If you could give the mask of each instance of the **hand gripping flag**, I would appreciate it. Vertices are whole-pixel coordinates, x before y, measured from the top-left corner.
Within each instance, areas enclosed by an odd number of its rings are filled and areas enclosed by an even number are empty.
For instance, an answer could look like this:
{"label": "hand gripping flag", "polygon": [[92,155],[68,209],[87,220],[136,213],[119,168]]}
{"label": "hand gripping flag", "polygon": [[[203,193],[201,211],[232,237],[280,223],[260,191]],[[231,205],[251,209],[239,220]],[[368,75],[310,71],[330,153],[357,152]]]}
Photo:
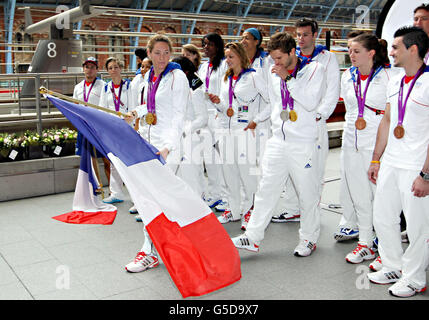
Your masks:
{"label": "hand gripping flag", "polygon": [[49,100],[57,107],[98,151],[109,158],[124,182],[154,244],[172,279],[183,297],[204,295],[234,283],[241,278],[240,257],[228,234],[207,205],[188,185],[164,165],[164,161],[156,154],[157,150],[145,140],[123,120],[116,116],[97,110],[46,95]]}
{"label": "hand gripping flag", "polygon": [[80,166],[73,201],[73,211],[53,217],[55,219],[63,222],[77,224],[112,224],[116,218],[117,208],[113,205],[104,203],[97,197],[96,192],[99,186],[98,180],[95,174],[91,157],[91,146],[86,138],[83,136],[81,147],[81,157]]}

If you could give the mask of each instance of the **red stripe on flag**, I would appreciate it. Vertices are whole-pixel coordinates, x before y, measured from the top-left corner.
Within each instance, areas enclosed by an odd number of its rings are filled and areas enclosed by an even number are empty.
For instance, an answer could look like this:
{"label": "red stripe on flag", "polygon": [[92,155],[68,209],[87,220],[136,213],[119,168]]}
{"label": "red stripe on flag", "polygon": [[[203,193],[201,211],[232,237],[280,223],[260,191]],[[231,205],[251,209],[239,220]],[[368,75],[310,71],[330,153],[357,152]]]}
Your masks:
{"label": "red stripe on flag", "polygon": [[110,225],[114,222],[117,212],[117,210],[110,212],[106,212],[102,211],[94,212],[74,211],[53,217],[53,219],[67,223],[76,224],[97,224]]}
{"label": "red stripe on flag", "polygon": [[228,234],[225,229],[219,222],[215,215],[211,213],[193,223],[182,228],[175,222],[171,221],[162,213],[149,223],[146,228],[155,246],[171,277],[184,298],[191,296],[200,296],[225,287],[241,279],[241,270],[240,257]]}

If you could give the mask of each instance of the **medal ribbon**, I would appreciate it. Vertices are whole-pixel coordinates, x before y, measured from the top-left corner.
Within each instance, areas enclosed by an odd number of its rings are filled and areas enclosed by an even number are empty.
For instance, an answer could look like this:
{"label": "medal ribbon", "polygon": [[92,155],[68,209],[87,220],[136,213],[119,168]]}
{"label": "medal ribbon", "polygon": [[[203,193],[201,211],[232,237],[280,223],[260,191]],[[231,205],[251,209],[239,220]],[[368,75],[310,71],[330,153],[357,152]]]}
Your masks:
{"label": "medal ribbon", "polygon": [[154,84],[153,80],[154,72],[153,67],[150,72],[148,81],[149,83],[147,94],[148,98],[147,99],[147,111],[150,113],[155,113],[155,98],[162,75],[162,74],[159,75]]}
{"label": "medal ribbon", "polygon": [[373,77],[374,73],[374,69],[371,69],[371,71],[368,77],[366,85],[363,96],[362,97],[361,84],[361,75],[358,69],[357,70],[357,83],[353,82],[358,105],[358,116],[359,118],[363,117],[364,110],[367,91],[369,87],[369,85]]}
{"label": "medal ribbon", "polygon": [[121,79],[121,83],[119,89],[119,96],[116,96],[116,94],[114,90],[114,85],[112,81],[112,85],[111,90],[113,97],[113,101],[115,106],[115,110],[118,112],[122,103],[121,102],[120,97],[121,97],[123,81]]}
{"label": "medal ribbon", "polygon": [[206,89],[205,92],[208,93],[208,90],[210,81],[210,77],[213,71],[213,66],[210,70],[210,63],[208,63],[207,71],[206,74],[206,78],[205,85]]}
{"label": "medal ribbon", "polygon": [[238,82],[240,80],[243,73],[243,70],[242,70],[239,75],[234,85],[232,85],[233,78],[231,75],[229,78],[229,108],[232,108],[232,103],[234,95],[234,89]]}
{"label": "medal ribbon", "polygon": [[423,64],[414,77],[411,83],[407,93],[404,103],[403,100],[403,93],[405,76],[403,77],[401,81],[400,88],[398,96],[398,126],[402,126],[404,118],[406,106],[409,97],[414,86],[414,85],[421,74],[423,74],[424,70],[426,66],[427,65]]}
{"label": "medal ribbon", "polygon": [[[287,110],[288,105],[290,110],[294,110],[294,101],[290,94],[289,90],[288,90],[286,81],[282,79],[281,78],[280,84],[282,104],[283,110]],[[291,75],[292,77],[296,77],[301,65],[301,60],[299,59],[297,64],[296,65],[294,70]]]}
{"label": "medal ribbon", "polygon": [[92,82],[88,92],[88,95],[86,95],[86,82],[84,83],[83,94],[83,98],[85,102],[88,102],[90,94],[91,91],[97,79],[93,79],[95,80]]}

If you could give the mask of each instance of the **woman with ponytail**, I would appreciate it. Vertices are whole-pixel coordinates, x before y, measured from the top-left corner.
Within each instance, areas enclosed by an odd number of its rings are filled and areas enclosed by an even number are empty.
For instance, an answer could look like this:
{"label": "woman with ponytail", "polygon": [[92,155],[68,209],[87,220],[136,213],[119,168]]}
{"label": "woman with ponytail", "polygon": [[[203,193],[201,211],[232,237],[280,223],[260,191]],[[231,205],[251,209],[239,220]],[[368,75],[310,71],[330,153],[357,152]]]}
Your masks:
{"label": "woman with ponytail", "polygon": [[[257,187],[256,156],[256,140],[254,128],[249,128],[249,123],[257,123],[271,115],[266,83],[262,77],[258,76],[254,69],[249,68],[250,64],[246,51],[241,43],[236,42],[226,44],[225,49],[226,61],[228,68],[222,80],[219,96],[210,94],[211,100],[215,103],[220,116],[219,124],[221,133],[218,137],[220,154],[221,154],[223,175],[227,186],[229,210],[225,211],[219,218],[220,223],[226,223],[239,220],[241,216],[245,216],[251,209],[253,205],[253,200]],[[259,112],[258,97],[264,99],[265,108]],[[241,187],[244,191],[244,200],[241,195]],[[245,229],[247,223],[243,223],[242,228]]]}
{"label": "woman with ponytail", "polygon": [[341,190],[340,198],[343,209],[343,215],[339,225],[339,231],[334,235],[337,242],[358,237],[358,246],[346,256],[346,261],[350,263],[356,263],[375,258],[373,243],[374,237],[372,220],[375,186],[368,179],[367,172],[371,162],[379,124],[383,116],[387,101],[386,92],[388,81],[392,76],[387,51],[386,42],[371,34],[365,33],[352,39],[349,52],[352,66],[343,73],[341,81],[341,96],[344,100],[346,111],[342,141],[341,164]]}

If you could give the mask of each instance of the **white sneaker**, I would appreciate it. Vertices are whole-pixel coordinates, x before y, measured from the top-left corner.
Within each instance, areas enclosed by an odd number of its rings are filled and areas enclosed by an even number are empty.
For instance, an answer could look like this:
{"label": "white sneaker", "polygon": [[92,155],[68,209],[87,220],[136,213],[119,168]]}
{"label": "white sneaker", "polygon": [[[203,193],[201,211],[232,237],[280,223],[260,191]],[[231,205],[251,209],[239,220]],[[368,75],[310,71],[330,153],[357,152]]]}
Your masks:
{"label": "white sneaker", "polygon": [[252,205],[252,207],[243,217],[241,227],[242,230],[245,231],[247,227],[247,225],[250,219],[252,213],[253,207]]}
{"label": "white sneaker", "polygon": [[205,203],[206,202],[209,207],[213,209],[214,207],[222,202],[222,200],[218,199],[208,198],[204,198]]}
{"label": "white sneaker", "polygon": [[310,241],[306,240],[300,240],[300,241],[297,247],[295,248],[294,253],[295,256],[306,257],[310,255],[315,249],[316,251],[316,244]]}
{"label": "white sneaker", "polygon": [[286,212],[284,212],[278,215],[274,215],[271,220],[272,222],[279,223],[292,222],[296,222],[300,221],[300,214],[294,214]]}
{"label": "white sneaker", "polygon": [[244,249],[253,252],[258,252],[259,250],[259,245],[251,240],[244,234],[241,235],[233,238],[231,240],[235,246],[235,247],[239,249]]}
{"label": "white sneaker", "polygon": [[409,240],[408,235],[406,230],[402,232],[401,233],[401,239],[402,243],[409,243]]}
{"label": "white sneaker", "polygon": [[358,245],[351,253],[347,254],[345,258],[347,262],[355,264],[363,262],[365,260],[375,259],[375,255],[374,251],[369,248],[365,245],[358,244]]}
{"label": "white sneaker", "polygon": [[370,281],[377,284],[386,284],[393,283],[397,282],[400,278],[401,277],[401,273],[402,272],[393,270],[394,271],[387,271],[382,270],[372,273],[368,273],[367,276]]}
{"label": "white sneaker", "polygon": [[125,266],[125,269],[129,272],[133,273],[145,271],[145,270],[159,266],[159,262],[157,257],[151,254],[152,255],[147,255],[143,252],[138,252],[138,253],[133,262],[131,262]]}
{"label": "white sneaker", "polygon": [[371,270],[377,272],[375,271],[380,271],[382,268],[382,263],[381,258],[379,255],[369,266],[369,267]]}
{"label": "white sneaker", "polygon": [[417,293],[420,293],[426,291],[426,287],[419,287],[415,285],[415,283],[410,280],[407,279],[402,277],[402,278],[393,285],[388,289],[390,294],[397,297],[409,297],[413,296]]}
{"label": "white sneaker", "polygon": [[116,203],[120,203],[124,201],[124,200],[117,198],[113,196],[110,196],[102,200],[105,203],[111,204]]}
{"label": "white sneaker", "polygon": [[218,219],[221,224],[225,224],[231,222],[238,221],[238,219],[236,220],[233,219],[233,216],[231,212],[231,211],[226,210],[228,211],[224,211],[218,218]]}
{"label": "white sneaker", "polygon": [[137,214],[138,212],[135,206],[134,205],[129,209],[129,213],[132,214]]}

